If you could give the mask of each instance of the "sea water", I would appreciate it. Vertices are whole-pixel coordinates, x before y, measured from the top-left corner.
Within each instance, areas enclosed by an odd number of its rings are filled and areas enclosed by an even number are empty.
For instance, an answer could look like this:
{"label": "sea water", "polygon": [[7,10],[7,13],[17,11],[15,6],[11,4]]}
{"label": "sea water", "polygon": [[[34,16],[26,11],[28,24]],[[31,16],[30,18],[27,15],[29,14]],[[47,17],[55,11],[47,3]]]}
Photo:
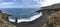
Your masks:
{"label": "sea water", "polygon": [[[20,22],[22,21],[20,20],[26,19],[33,19],[39,15],[41,13],[35,12],[40,9],[38,8],[3,8],[5,9],[0,9],[1,10],[6,13],[8,13],[12,16],[9,17],[10,22],[12,20],[14,23],[15,19],[16,18],[17,18],[19,23]],[[34,18],[32,18],[32,17],[33,17]]]}

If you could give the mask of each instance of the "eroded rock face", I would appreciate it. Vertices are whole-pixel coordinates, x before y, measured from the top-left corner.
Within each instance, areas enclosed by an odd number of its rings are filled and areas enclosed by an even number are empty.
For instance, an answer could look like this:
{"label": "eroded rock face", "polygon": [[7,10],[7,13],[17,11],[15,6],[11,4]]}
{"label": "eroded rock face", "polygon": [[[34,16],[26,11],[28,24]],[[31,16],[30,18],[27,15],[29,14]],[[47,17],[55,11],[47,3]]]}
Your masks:
{"label": "eroded rock face", "polygon": [[48,17],[47,22],[41,27],[60,27],[60,11],[58,12],[54,12],[56,13],[50,14],[52,15]]}

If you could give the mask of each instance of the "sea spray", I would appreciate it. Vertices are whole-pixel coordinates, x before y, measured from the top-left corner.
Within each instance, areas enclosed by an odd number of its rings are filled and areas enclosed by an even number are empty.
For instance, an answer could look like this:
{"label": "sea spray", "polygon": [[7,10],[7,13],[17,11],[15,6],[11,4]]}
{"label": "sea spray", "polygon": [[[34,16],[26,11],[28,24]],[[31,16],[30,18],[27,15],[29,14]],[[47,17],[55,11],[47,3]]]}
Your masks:
{"label": "sea spray", "polygon": [[[25,22],[30,22],[42,16],[42,12],[41,12],[37,15],[33,15],[35,16],[30,17],[30,19],[18,19],[18,22],[16,23]],[[11,22],[15,22],[15,20],[14,19],[10,19],[10,16],[9,18],[10,23]]]}

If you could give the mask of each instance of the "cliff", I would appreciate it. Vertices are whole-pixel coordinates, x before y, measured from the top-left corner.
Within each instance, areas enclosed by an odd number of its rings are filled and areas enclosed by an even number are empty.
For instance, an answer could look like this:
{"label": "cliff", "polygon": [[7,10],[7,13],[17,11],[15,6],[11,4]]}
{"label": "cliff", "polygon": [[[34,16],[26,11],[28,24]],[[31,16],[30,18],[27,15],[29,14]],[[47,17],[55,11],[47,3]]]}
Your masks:
{"label": "cliff", "polygon": [[36,12],[48,11],[53,10],[59,11],[60,9],[60,3],[56,3],[58,4],[49,5],[51,6],[41,7],[41,9],[37,11]]}
{"label": "cliff", "polygon": [[17,27],[15,26],[9,22],[5,20],[1,17],[3,17],[3,14],[1,10],[0,11],[0,27]]}
{"label": "cliff", "polygon": [[50,15],[52,16],[49,16],[46,23],[42,25],[44,26],[41,27],[60,27],[60,11],[56,12],[52,14]]}
{"label": "cliff", "polygon": [[49,16],[53,13],[60,11],[60,3],[58,3],[56,4],[51,5],[49,6],[43,7],[42,6],[40,10],[36,11],[37,12],[43,12],[41,13],[45,14]]}
{"label": "cliff", "polygon": [[[45,7],[41,7],[41,9],[35,12],[42,12],[43,14],[43,16],[44,14],[46,18],[42,18],[46,20],[43,25],[42,27],[60,27],[60,19],[59,21],[60,17],[60,3],[56,3],[58,4],[54,4],[50,6]],[[43,19],[43,21],[44,21],[44,20]],[[55,25],[54,26],[54,24],[55,24]]]}

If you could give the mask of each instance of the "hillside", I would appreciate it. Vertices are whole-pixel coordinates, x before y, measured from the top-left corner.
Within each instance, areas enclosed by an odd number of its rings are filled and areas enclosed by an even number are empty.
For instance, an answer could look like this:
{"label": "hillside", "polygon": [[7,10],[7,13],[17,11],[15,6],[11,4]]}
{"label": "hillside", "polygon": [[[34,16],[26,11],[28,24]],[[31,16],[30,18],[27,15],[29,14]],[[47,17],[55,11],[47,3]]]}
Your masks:
{"label": "hillside", "polygon": [[2,18],[3,14],[1,10],[0,11],[0,27],[15,27],[15,26]]}
{"label": "hillside", "polygon": [[49,16],[46,23],[42,25],[44,26],[42,27],[60,27],[60,11],[58,12],[54,12],[56,13],[51,14],[51,16]]}

